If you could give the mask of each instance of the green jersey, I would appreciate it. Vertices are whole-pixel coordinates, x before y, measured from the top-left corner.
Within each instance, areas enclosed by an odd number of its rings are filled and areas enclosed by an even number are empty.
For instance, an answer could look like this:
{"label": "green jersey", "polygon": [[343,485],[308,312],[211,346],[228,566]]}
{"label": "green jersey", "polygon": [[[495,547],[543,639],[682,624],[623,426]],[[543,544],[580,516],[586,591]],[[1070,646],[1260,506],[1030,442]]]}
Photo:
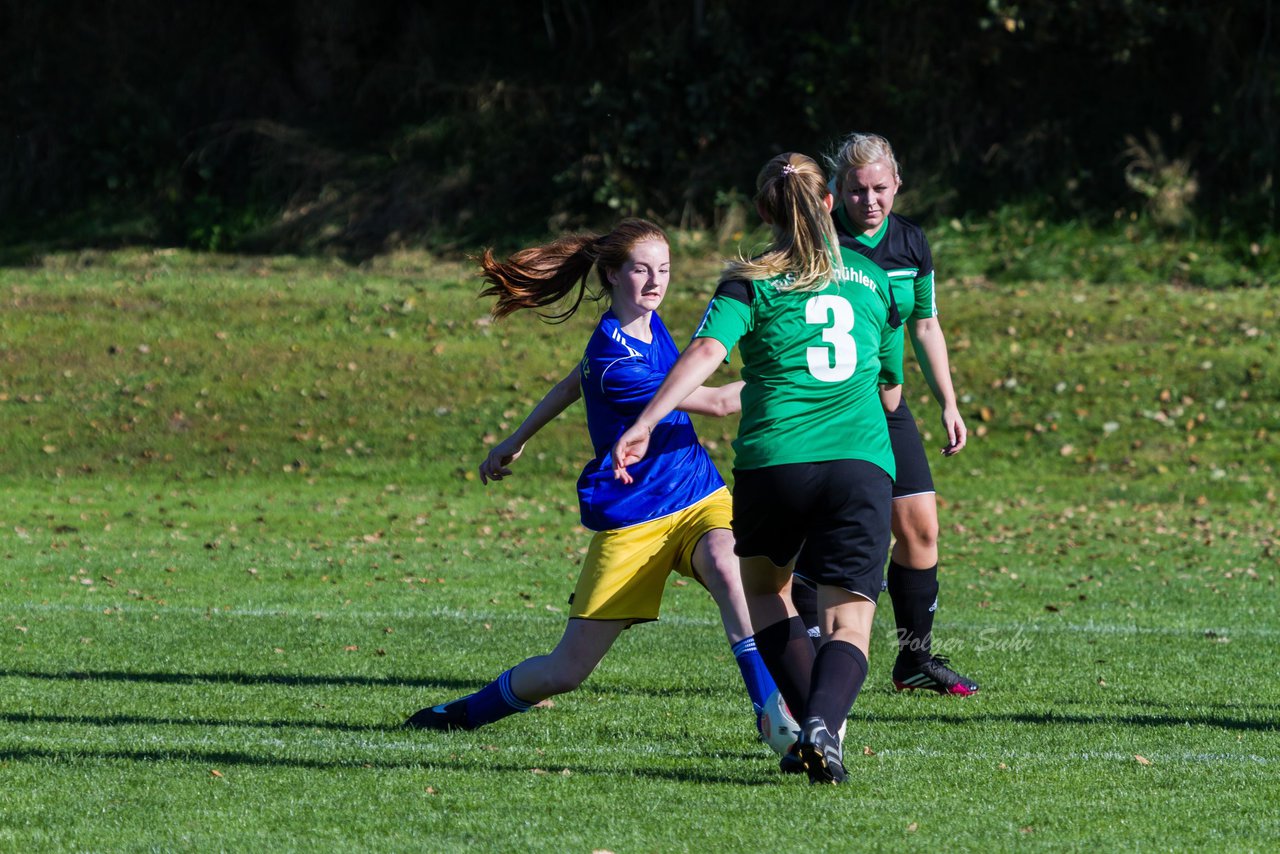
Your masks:
{"label": "green jersey", "polygon": [[713,337],[731,351],[737,344],[743,361],[742,415],[735,443],[735,468],[750,469],[783,464],[848,459],[867,460],[895,476],[895,464],[877,385],[902,382],[902,360],[891,355],[901,351],[901,333],[885,271],[852,250],[841,249],[842,266],[824,288],[814,291],[783,290],[788,276],[757,282],[727,281],[720,284],[694,337]]}
{"label": "green jersey", "polygon": [[[884,269],[890,280],[903,322],[938,316],[934,288],[935,273],[930,247],[922,228],[912,221],[895,213],[890,214],[877,232],[869,236],[858,231],[841,205],[836,208],[833,218],[841,246],[855,251]],[[900,347],[894,357],[899,364],[904,356]]]}

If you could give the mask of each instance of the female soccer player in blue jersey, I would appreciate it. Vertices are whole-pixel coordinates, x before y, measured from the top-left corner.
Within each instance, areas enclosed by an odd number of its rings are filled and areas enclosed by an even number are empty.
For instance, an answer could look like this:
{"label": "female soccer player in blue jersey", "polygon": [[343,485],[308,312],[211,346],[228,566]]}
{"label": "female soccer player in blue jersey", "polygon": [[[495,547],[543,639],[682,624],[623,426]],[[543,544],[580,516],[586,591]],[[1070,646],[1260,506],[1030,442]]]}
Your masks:
{"label": "female soccer player in blue jersey", "polygon": [[[733,526],[757,646],[802,730],[796,752],[783,758],[784,771],[806,771],[811,782],[839,782],[845,778],[839,732],[866,677],[870,633],[890,538],[890,509],[894,463],[884,409],[896,407],[902,364],[884,360],[901,337],[886,273],[859,254],[839,247],[830,216],[833,201],[820,166],[804,155],[789,152],[769,160],[757,179],[756,206],[774,234],[770,248],[758,258],[729,263],[695,336],[662,385],[612,451],[615,473],[625,483],[646,460],[662,420],[738,346],[743,364],[742,416],[735,448]],[[798,557],[806,580],[816,585],[824,642],[816,654],[788,593]]]}
{"label": "female soccer player in blue jersey", "polygon": [[528,439],[580,395],[585,397],[588,427],[595,455],[577,481],[582,524],[595,532],[570,603],[570,617],[560,642],[550,654],[526,659],[477,692],[455,701],[422,709],[405,721],[409,728],[473,729],[526,709],[547,697],[573,690],[588,677],[624,629],[635,623],[656,620],[667,577],[672,570],[697,579],[713,594],[756,712],[775,687],[753,643],[730,526],[731,501],[723,480],[697,438],[687,412],[722,416],[739,410],[742,384],[696,388],[653,428],[651,457],[634,470],[636,485],[627,488],[614,480],[609,452],[616,439],[648,401],[679,353],[657,312],[669,285],[670,250],[663,230],[644,220],[628,219],[605,236],[575,235],[521,251],[502,263],[486,251],[481,265],[489,287],[482,293],[498,298],[493,313],[498,319],[519,309],[544,309],[576,293],[576,299],[555,318],[572,316],[589,292],[588,281],[593,268],[610,303],[590,339],[576,374],[557,385],[479,468],[483,482],[502,479]]}
{"label": "female soccer player in blue jersey", "polygon": [[[959,452],[966,444],[967,430],[958,408],[950,374],[948,353],[934,295],[935,275],[930,246],[921,227],[892,211],[901,182],[900,169],[889,141],[875,134],[855,133],[847,137],[828,161],[838,199],[833,215],[841,246],[859,252],[885,270],[926,381],[940,407],[946,457]],[[893,491],[892,528],[894,540],[885,580],[897,623],[899,652],[891,674],[896,690],[925,689],[964,697],[980,690],[977,683],[951,669],[947,658],[932,655],[933,622],[938,600],[938,517],[935,489],[921,435],[905,398],[887,417],[897,472]],[[798,585],[794,591],[799,611],[814,632],[816,611],[809,588]],[[902,352],[892,356],[901,365]]]}

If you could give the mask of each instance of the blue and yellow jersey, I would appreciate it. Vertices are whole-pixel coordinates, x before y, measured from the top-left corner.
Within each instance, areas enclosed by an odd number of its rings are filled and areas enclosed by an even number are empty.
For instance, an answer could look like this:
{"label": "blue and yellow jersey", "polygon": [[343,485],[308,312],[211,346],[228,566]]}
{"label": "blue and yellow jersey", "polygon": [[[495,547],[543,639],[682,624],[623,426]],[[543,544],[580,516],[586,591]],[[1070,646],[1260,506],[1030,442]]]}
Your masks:
{"label": "blue and yellow jersey", "polygon": [[590,530],[605,531],[658,519],[689,507],[725,485],[715,466],[699,442],[688,414],[675,410],[654,427],[645,459],[627,467],[635,482],[628,486],[615,479],[610,455],[613,445],[648,403],[679,356],[679,351],[657,312],[651,315],[652,342],[645,342],[625,335],[612,311],[606,311],[589,341],[580,365],[581,388],[586,408],[588,427],[595,456],[578,477],[578,490],[582,524]]}

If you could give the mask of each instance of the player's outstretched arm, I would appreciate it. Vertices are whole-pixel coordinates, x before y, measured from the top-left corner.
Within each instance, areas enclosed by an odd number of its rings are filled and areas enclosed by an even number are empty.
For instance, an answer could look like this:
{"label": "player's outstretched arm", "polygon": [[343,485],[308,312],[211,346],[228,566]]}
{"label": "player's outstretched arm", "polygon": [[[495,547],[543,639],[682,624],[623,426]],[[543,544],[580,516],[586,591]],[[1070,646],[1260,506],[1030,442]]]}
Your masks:
{"label": "player's outstretched arm", "polygon": [[478,468],[482,483],[486,484],[491,480],[497,481],[513,473],[509,467],[520,456],[527,441],[569,406],[581,397],[580,375],[576,366],[566,377],[550,389],[513,433],[493,447]]}
{"label": "player's outstretched arm", "polygon": [[927,383],[941,409],[941,421],[947,443],[941,452],[949,456],[957,453],[964,448],[967,440],[967,429],[958,407],[950,373],[948,352],[943,331],[936,317],[915,319],[910,327],[913,348]]}
{"label": "player's outstretched arm", "polygon": [[745,383],[740,381],[717,387],[699,386],[675,408],[683,412],[718,417],[723,417],[741,411],[741,393]]}
{"label": "player's outstretched arm", "polygon": [[612,455],[615,477],[630,485],[632,479],[625,467],[644,459],[652,429],[710,377],[729,354],[723,343],[711,338],[697,338],[685,349],[652,398],[630,428],[623,433],[613,448]]}

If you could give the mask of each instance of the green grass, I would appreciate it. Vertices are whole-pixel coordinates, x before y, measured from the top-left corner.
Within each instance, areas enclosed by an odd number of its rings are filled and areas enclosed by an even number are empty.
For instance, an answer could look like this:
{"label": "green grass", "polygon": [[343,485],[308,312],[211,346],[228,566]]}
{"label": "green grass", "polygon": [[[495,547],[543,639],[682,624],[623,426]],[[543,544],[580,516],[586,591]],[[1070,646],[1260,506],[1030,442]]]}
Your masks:
{"label": "green grass", "polygon": [[[630,630],[582,690],[482,731],[438,736],[394,728],[413,709],[478,688],[504,668],[555,643],[587,536],[577,523],[572,481],[584,457],[580,408],[571,410],[534,441],[515,478],[484,489],[473,472],[484,453],[576,359],[592,316],[552,328],[525,317],[490,325],[466,268],[403,255],[356,269],[329,262],[137,252],[53,256],[35,267],[0,270],[0,850],[762,850],[1100,848],[1266,850],[1280,842],[1273,795],[1280,786],[1280,696],[1270,664],[1280,627],[1275,490],[1280,412],[1274,290],[1088,284],[1066,279],[1001,286],[978,276],[944,284],[941,307],[972,438],[964,454],[934,466],[944,507],[939,646],[984,687],[968,701],[893,694],[887,608],[873,640],[870,678],[848,724],[849,785],[824,791],[778,774],[770,753],[752,739],[746,700],[708,595],[672,581],[660,622]],[[677,337],[688,333],[715,278],[712,262],[682,257],[665,314]],[[734,422],[699,422],[704,440],[727,472]],[[936,444],[936,417],[914,381],[911,400]]]}
{"label": "green grass", "polygon": [[1106,284],[1122,283],[1142,286],[1157,281],[1215,289],[1280,284],[1280,242],[1272,235],[1250,236],[1223,222],[1212,228],[1161,229],[1139,213],[1117,210],[1109,223],[1080,215],[1047,217],[1036,212],[1033,205],[1014,204],[980,215],[953,220],[930,235],[934,252],[952,275],[985,277],[1007,282],[1057,280]]}

